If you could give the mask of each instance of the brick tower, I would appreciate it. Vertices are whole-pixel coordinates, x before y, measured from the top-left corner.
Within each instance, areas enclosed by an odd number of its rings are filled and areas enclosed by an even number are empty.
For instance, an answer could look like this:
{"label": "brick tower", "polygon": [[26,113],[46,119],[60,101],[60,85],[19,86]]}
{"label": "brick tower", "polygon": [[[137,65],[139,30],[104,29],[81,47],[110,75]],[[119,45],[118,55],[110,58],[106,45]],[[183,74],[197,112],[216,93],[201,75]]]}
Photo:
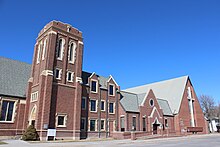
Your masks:
{"label": "brick tower", "polygon": [[82,89],[81,84],[83,45],[82,33],[70,25],[56,21],[52,21],[45,26],[40,32],[37,38],[35,46],[33,60],[31,76],[28,83],[26,112],[24,128],[31,124],[35,126],[40,136],[41,140],[44,140],[47,135],[47,129],[56,129],[56,138],[72,139],[76,140],[80,138],[81,102]]}

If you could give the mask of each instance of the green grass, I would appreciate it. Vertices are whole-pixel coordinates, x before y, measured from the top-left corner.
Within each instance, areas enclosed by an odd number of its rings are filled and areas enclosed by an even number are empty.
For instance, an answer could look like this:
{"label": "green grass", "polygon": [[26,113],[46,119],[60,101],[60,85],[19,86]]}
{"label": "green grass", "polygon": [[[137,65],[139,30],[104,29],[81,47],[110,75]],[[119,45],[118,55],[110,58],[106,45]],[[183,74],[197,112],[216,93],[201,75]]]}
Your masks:
{"label": "green grass", "polygon": [[7,144],[7,143],[0,141],[0,145]]}

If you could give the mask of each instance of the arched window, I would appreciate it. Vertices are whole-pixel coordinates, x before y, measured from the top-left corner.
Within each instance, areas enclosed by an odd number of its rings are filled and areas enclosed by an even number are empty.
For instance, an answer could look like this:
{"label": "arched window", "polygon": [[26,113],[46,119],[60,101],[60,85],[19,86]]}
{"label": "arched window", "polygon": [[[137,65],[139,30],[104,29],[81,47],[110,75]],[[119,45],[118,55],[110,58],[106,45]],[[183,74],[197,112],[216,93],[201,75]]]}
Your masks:
{"label": "arched window", "polygon": [[42,41],[38,46],[37,59],[37,64],[40,63],[40,58],[42,45]]}
{"label": "arched window", "polygon": [[68,58],[69,56],[69,61],[70,63],[74,63],[75,62],[76,48],[76,43],[72,42],[71,42],[69,46],[69,54]]}
{"label": "arched window", "polygon": [[63,56],[64,48],[65,40],[62,38],[61,37],[58,41],[57,50],[57,59],[62,60]]}
{"label": "arched window", "polygon": [[33,125],[34,126],[35,125],[36,115],[36,110],[37,106],[36,105],[32,108],[29,120],[29,125]]}
{"label": "arched window", "polygon": [[44,41],[43,50],[42,56],[42,60],[46,59],[45,58],[46,49],[47,41],[47,37]]}

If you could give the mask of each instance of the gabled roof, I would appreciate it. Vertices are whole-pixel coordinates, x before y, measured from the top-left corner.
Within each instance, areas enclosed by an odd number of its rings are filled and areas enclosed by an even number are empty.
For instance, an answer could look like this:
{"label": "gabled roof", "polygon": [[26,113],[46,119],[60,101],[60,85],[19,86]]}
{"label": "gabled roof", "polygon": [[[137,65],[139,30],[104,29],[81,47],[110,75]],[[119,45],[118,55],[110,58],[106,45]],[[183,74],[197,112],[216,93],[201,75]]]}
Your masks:
{"label": "gabled roof", "polygon": [[120,102],[125,111],[130,112],[139,112],[138,98],[136,94],[131,93],[123,91],[119,92],[121,93],[121,97],[120,100],[121,98]]}
{"label": "gabled roof", "polygon": [[27,86],[28,80],[30,78],[31,68],[31,64],[29,64],[22,62],[9,59],[2,57],[0,57],[0,95],[14,96],[19,97],[26,97],[25,94]]}
{"label": "gabled roof", "polygon": [[171,116],[173,116],[173,114],[170,108],[167,100],[159,99],[157,99],[157,101],[159,105],[162,110],[164,115]]}
{"label": "gabled roof", "polygon": [[184,76],[184,77],[177,78],[159,82],[154,83],[136,87],[130,88],[125,90],[125,91],[130,92],[137,94],[141,94],[152,89],[157,99],[163,99],[168,101],[170,107],[172,112],[175,114],[179,112],[179,110],[185,87],[186,85],[186,83],[189,77],[188,76]]}
{"label": "gabled roof", "polygon": [[[107,81],[108,81],[110,77],[107,77],[96,75],[97,76],[99,80],[100,88],[107,89]],[[84,85],[89,85],[88,80],[89,77],[93,74],[95,73],[91,73],[83,71],[82,72],[82,80]]]}

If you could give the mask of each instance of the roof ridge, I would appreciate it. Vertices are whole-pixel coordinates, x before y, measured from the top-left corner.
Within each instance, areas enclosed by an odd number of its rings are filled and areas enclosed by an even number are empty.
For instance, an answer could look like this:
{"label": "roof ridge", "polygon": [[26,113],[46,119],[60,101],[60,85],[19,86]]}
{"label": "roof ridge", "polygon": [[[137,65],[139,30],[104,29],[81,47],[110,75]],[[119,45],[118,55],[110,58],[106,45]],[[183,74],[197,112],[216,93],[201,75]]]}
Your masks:
{"label": "roof ridge", "polygon": [[131,87],[124,90],[130,89],[143,87],[149,85],[151,85],[161,83],[167,82],[180,79],[182,78],[189,77],[189,75],[185,75],[185,76],[178,77],[170,79],[159,81],[151,83],[146,84],[133,87]]}

